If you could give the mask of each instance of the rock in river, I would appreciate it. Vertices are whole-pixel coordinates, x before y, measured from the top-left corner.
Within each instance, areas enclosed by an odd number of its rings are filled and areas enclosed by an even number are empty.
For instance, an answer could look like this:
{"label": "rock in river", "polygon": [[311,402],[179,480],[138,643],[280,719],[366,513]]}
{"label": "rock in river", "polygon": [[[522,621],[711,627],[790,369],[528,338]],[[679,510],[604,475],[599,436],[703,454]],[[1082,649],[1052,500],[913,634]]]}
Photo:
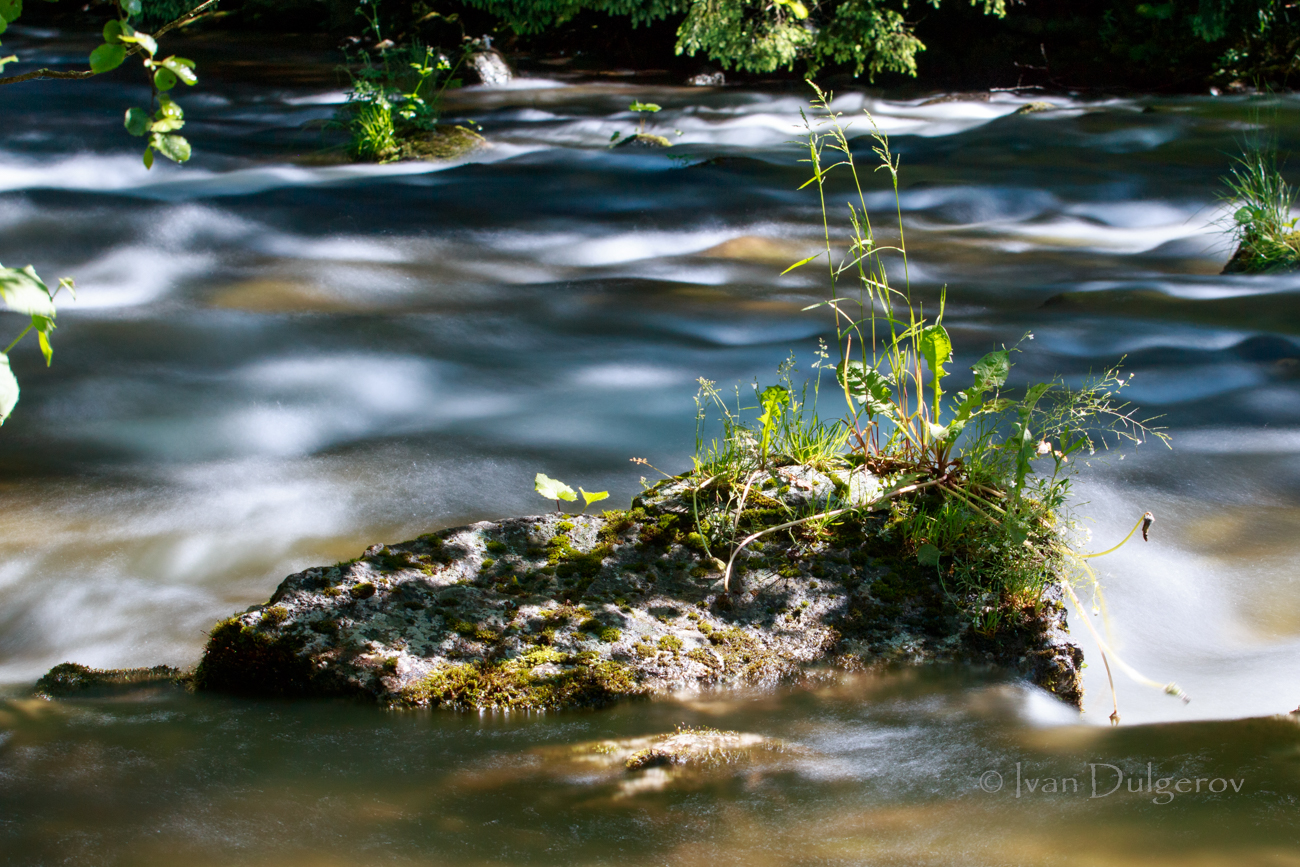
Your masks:
{"label": "rock in river", "polygon": [[[979,633],[938,583],[912,560],[890,557],[884,522],[841,525],[821,534],[773,534],[741,551],[730,593],[723,593],[721,571],[695,526],[684,482],[671,480],[646,491],[629,510],[593,515],[552,514],[478,523],[431,533],[397,544],[372,546],[359,559],[289,575],[266,603],[216,624],[194,677],[195,687],[264,695],[354,695],[390,706],[535,709],[601,705],[623,698],[716,685],[770,683],[815,664],[855,668],[901,663],[960,662],[1003,666],[1078,706],[1082,653],[1065,639],[1065,609],[1051,593],[1038,605],[1004,612],[996,634]],[[797,466],[774,469],[754,506],[809,508],[810,504],[846,505],[872,495],[877,480],[864,471],[825,473]]]}

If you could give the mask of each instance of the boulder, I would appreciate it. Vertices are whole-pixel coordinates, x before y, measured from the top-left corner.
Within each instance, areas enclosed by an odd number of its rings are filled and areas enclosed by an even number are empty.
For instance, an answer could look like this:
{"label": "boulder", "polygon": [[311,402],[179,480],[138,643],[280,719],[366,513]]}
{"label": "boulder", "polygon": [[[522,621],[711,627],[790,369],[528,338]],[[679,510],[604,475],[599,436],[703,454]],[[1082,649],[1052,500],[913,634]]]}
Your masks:
{"label": "boulder", "polygon": [[[1079,706],[1081,651],[1066,638],[1065,610],[1054,592],[1035,605],[1000,610],[995,633],[976,631],[974,620],[914,558],[891,557],[884,518],[772,533],[740,551],[728,593],[723,590],[721,559],[728,552],[711,550],[695,524],[691,488],[680,478],[664,481],[633,501],[633,508],[592,515],[550,514],[486,522],[434,532],[397,544],[372,546],[355,560],[306,570],[286,578],[267,602],[216,624],[193,679],[195,688],[279,696],[352,695],[393,707],[537,709],[601,705],[621,699],[717,685],[774,683],[814,664],[858,669],[882,665],[960,662],[1002,666]],[[741,526],[866,502],[880,482],[864,470],[831,471],[789,465],[756,473],[748,486]]]}

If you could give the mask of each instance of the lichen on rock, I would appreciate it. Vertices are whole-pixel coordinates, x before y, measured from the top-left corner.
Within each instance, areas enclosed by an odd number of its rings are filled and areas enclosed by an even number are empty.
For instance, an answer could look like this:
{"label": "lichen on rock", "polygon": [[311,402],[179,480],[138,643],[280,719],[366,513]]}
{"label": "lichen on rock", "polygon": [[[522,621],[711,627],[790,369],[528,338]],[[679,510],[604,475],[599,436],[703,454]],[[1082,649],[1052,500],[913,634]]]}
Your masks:
{"label": "lichen on rock", "polygon": [[[270,695],[356,695],[390,706],[536,710],[604,705],[620,699],[723,684],[770,684],[817,663],[851,668],[946,661],[1001,665],[1078,705],[1081,653],[1065,640],[1064,606],[1050,596],[1034,608],[1002,612],[997,634],[980,634],[931,576],[896,558],[870,525],[852,524],[818,538],[776,533],[740,552],[732,578],[742,586],[723,593],[721,571],[694,525],[682,480],[668,480],[635,500],[631,509],[596,516],[552,514],[479,523],[425,535],[401,544],[372,546],[358,560],[306,570],[286,578],[267,603],[216,625],[194,678],[196,688]],[[783,466],[756,490],[743,519],[761,521],[765,510],[870,499],[878,482],[868,474]]]}

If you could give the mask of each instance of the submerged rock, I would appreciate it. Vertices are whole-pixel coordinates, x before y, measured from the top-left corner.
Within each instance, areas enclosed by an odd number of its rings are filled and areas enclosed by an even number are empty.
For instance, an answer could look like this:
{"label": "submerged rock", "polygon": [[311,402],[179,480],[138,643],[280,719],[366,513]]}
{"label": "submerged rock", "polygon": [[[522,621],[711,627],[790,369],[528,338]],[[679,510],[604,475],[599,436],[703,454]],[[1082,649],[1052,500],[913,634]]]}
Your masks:
{"label": "submerged rock", "polygon": [[[978,633],[932,575],[878,553],[889,548],[884,522],[830,527],[825,535],[774,533],[740,552],[730,595],[723,592],[721,567],[694,526],[689,489],[679,478],[654,487],[625,510],[594,516],[554,514],[480,523],[431,533],[401,544],[372,546],[357,560],[307,570],[287,577],[267,603],[216,624],[194,677],[196,688],[266,695],[356,695],[391,706],[532,709],[601,705],[623,698],[722,684],[768,684],[816,663],[855,668],[893,663],[966,662],[1004,666],[1078,706],[1082,653],[1066,640],[1064,607],[1050,593],[1037,607],[1000,611],[996,633]],[[826,473],[807,467],[783,467],[756,481],[743,519],[757,521],[793,507],[807,511],[862,502],[872,496],[877,480],[866,471]]]}
{"label": "submerged rock", "polygon": [[164,665],[147,668],[100,670],[69,662],[55,666],[35,683],[35,695],[40,698],[93,697],[118,696],[187,686],[191,676],[178,669]]}

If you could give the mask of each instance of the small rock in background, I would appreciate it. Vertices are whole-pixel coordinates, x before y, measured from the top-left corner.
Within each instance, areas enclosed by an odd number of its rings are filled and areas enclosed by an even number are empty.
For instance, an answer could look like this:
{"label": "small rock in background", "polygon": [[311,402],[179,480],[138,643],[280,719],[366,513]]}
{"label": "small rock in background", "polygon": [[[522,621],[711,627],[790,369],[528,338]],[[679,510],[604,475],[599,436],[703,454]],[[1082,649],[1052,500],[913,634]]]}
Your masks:
{"label": "small rock in background", "polygon": [[689,84],[693,86],[706,87],[715,87],[725,85],[725,74],[720,72],[697,74],[689,79]]}
{"label": "small rock in background", "polygon": [[490,47],[490,43],[483,48],[471,54],[468,59],[468,66],[478,78],[481,84],[492,87],[504,86],[510,83],[514,76],[504,57],[496,50]]}

